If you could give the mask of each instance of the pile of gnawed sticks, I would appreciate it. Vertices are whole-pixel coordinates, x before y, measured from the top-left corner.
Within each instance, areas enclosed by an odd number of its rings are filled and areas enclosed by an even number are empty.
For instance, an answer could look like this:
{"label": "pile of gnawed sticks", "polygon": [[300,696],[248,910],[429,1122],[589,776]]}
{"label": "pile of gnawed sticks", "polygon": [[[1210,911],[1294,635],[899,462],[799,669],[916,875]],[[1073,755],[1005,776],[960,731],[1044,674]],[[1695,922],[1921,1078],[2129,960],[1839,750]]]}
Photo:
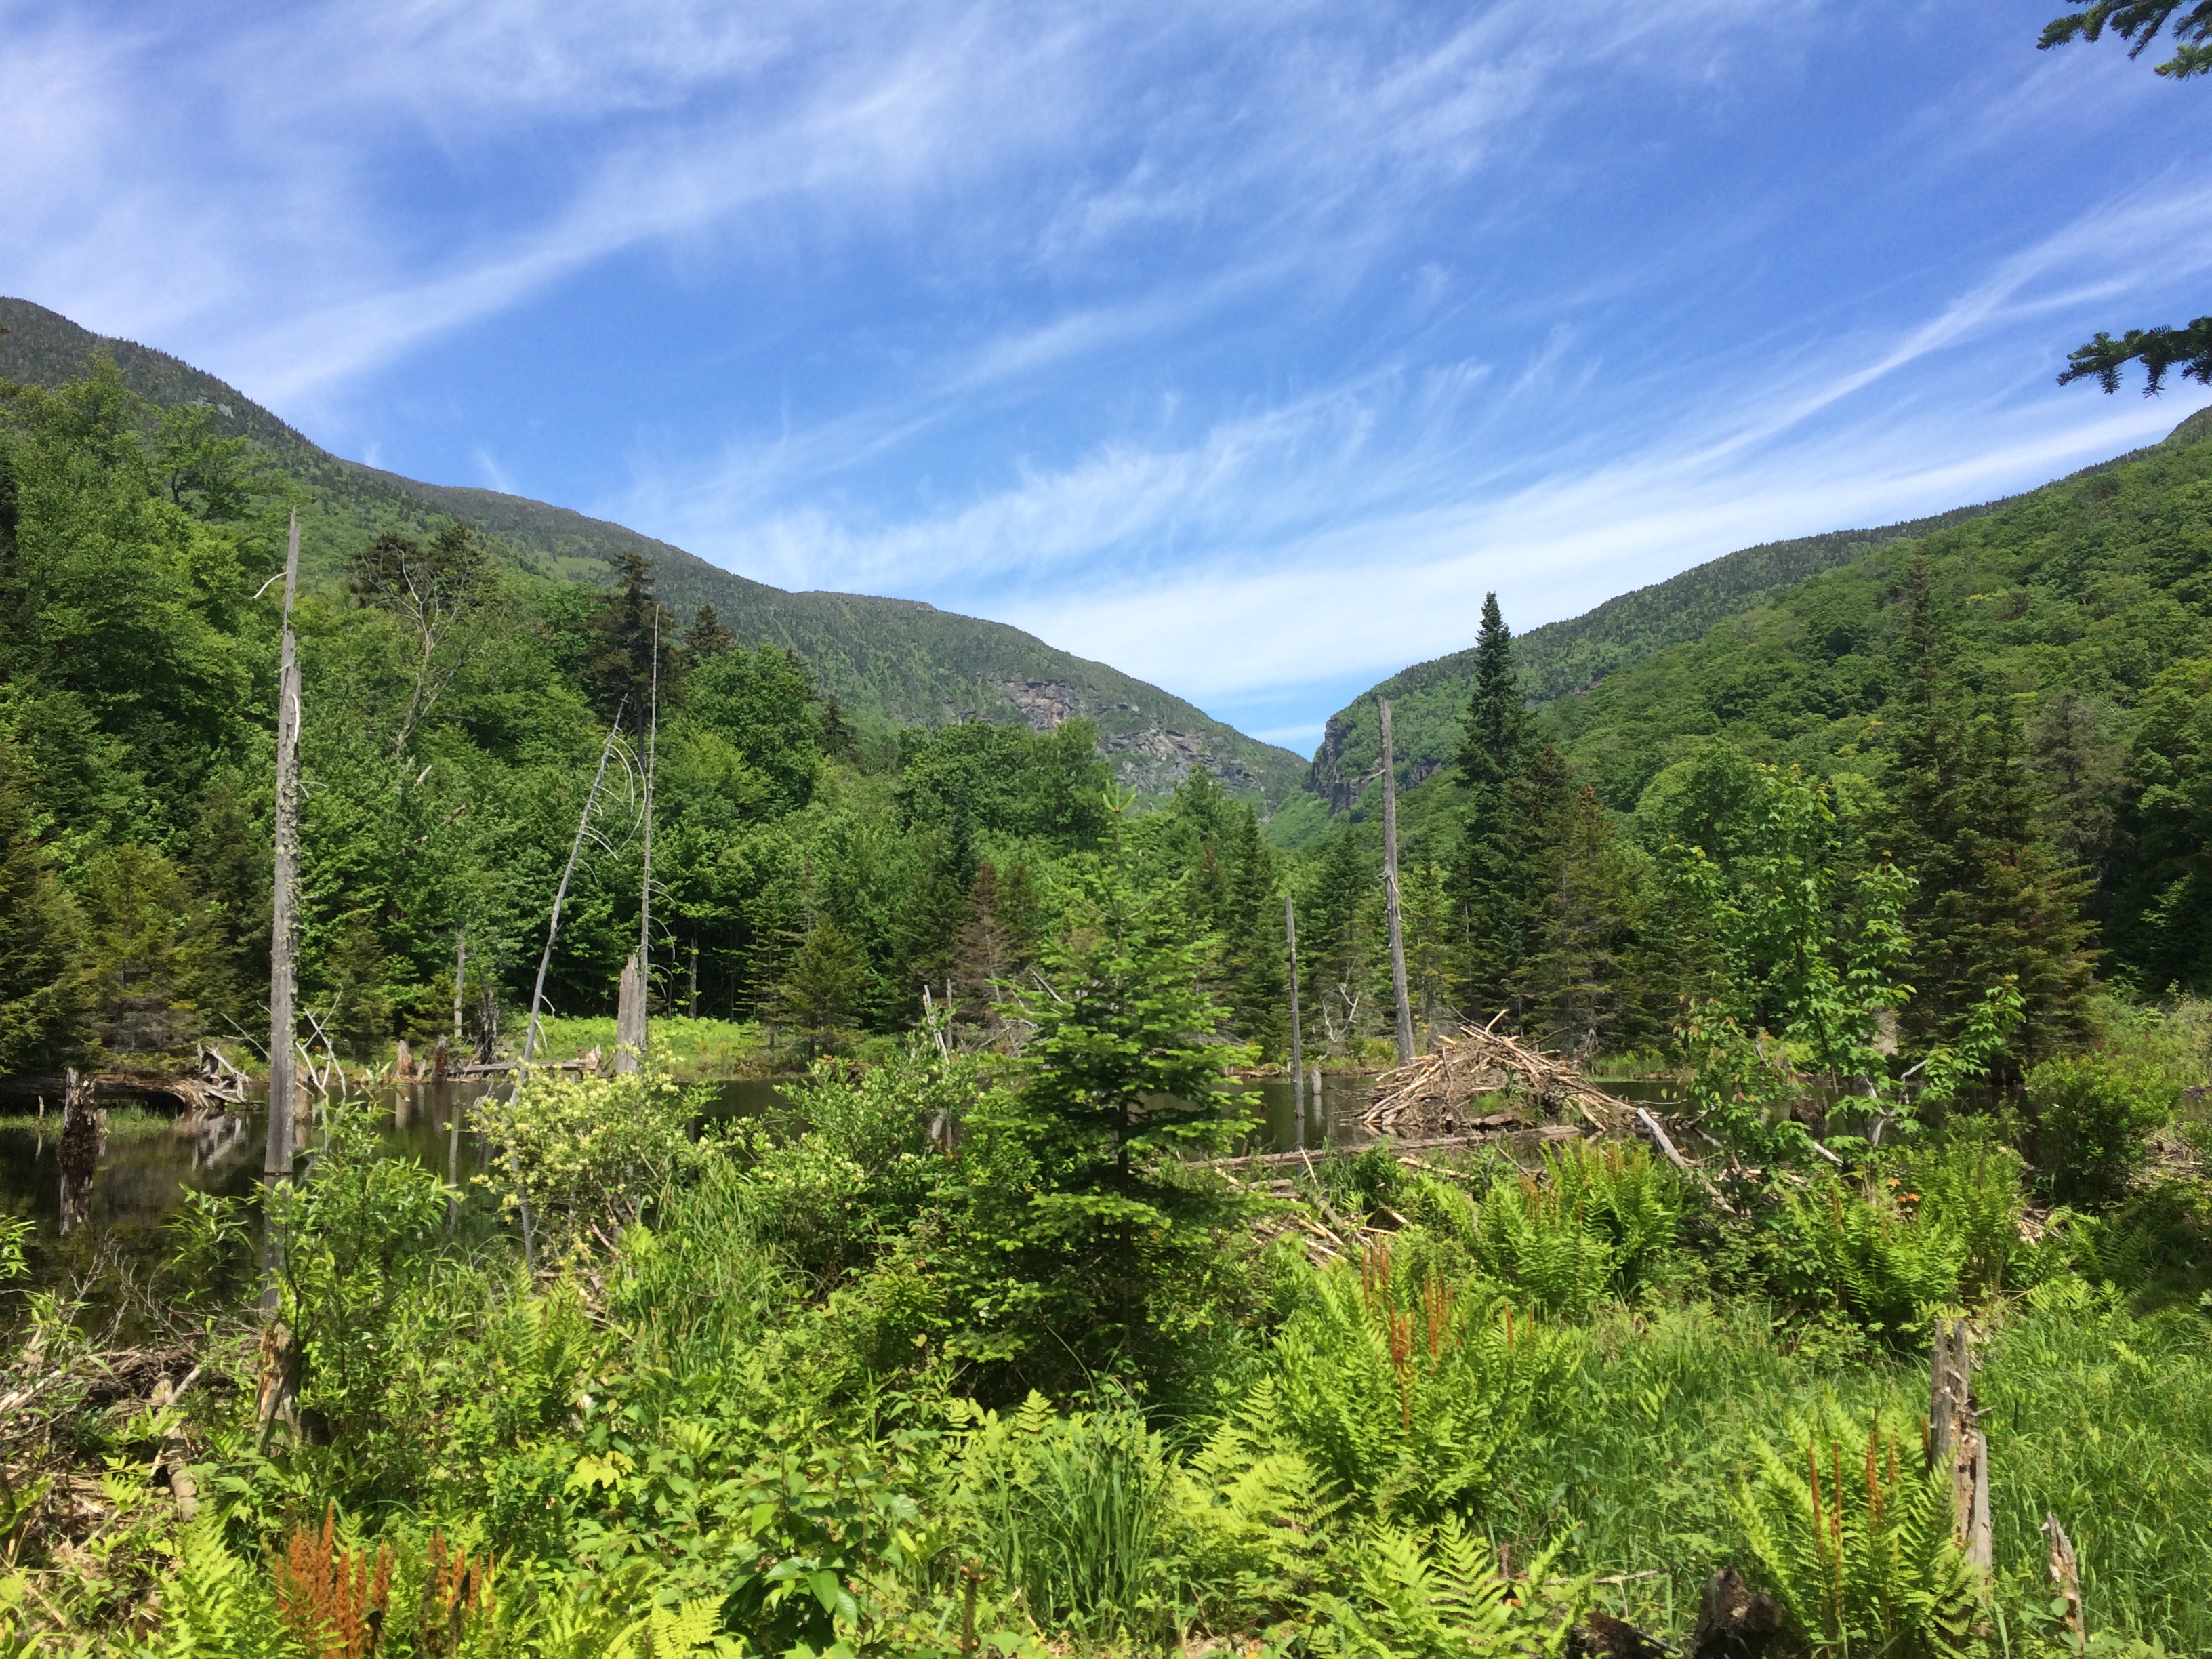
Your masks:
{"label": "pile of gnawed sticks", "polygon": [[1380,1075],[1374,1083],[1371,1103],[1361,1119],[1363,1126],[1379,1135],[1451,1134],[1477,1125],[1509,1121],[1493,1097],[1504,1092],[1524,1097],[1535,1113],[1560,1116],[1575,1111],[1603,1133],[1628,1133],[1635,1127],[1634,1108],[1589,1084],[1568,1063],[1498,1031],[1492,1028],[1466,1027],[1457,1039],[1443,1038],[1440,1050]]}

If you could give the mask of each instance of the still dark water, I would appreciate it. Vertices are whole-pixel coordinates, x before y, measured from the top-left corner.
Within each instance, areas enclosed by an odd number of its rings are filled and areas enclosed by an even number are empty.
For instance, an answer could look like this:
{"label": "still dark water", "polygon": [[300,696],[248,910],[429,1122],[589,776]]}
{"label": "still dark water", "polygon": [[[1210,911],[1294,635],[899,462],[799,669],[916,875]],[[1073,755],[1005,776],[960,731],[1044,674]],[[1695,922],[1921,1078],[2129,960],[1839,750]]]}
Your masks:
{"label": "still dark water", "polygon": [[[176,1240],[167,1230],[191,1190],[236,1197],[252,1193],[263,1163],[264,1114],[257,1111],[225,1117],[195,1133],[180,1121],[137,1124],[110,1133],[91,1188],[88,1222],[65,1238],[60,1235],[59,1114],[50,1114],[46,1129],[0,1128],[0,1212],[30,1218],[36,1230],[28,1251],[34,1289],[123,1272],[143,1276],[174,1253]],[[465,1187],[478,1170],[478,1146],[469,1126],[470,1108],[493,1085],[469,1082],[402,1086],[374,1097],[388,1154],[417,1160]],[[1237,1150],[1249,1152],[1358,1146],[1374,1139],[1357,1121],[1370,1099],[1370,1077],[1325,1077],[1319,1107],[1308,1101],[1302,1134],[1291,1083],[1281,1077],[1257,1081],[1261,1120]],[[747,1079],[710,1083],[709,1119],[773,1115],[790,1103],[773,1083]],[[1607,1083],[1604,1086],[1632,1099],[1657,1099],[1658,1085]]]}

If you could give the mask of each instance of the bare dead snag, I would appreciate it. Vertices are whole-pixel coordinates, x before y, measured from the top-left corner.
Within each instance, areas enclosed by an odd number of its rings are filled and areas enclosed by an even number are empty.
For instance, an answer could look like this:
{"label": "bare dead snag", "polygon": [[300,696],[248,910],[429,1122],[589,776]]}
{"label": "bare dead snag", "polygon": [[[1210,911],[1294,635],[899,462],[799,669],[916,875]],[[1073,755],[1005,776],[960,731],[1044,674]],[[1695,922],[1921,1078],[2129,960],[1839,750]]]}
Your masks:
{"label": "bare dead snag", "polygon": [[1294,1124],[1294,1148],[1304,1148],[1305,1116],[1299,979],[1294,905],[1291,896],[1287,892],[1285,896],[1286,951],[1288,963],[1291,1045],[1291,1075]]}
{"label": "bare dead snag", "polygon": [[1378,699],[1381,736],[1381,777],[1383,801],[1384,884],[1388,931],[1391,960],[1398,1063],[1401,1068],[1413,1061],[1414,1048],[1402,928],[1399,875],[1391,704],[1388,699]]}
{"label": "bare dead snag", "polygon": [[[259,1316],[263,1324],[264,1377],[297,1380],[297,1356],[289,1355],[289,1334],[279,1320],[285,1249],[283,1208],[277,1192],[293,1181],[296,1083],[295,963],[299,933],[298,919],[301,682],[292,617],[296,595],[300,536],[296,508],[291,514],[286,557],[276,726],[270,989],[270,1086],[263,1176],[264,1223]],[[276,1400],[264,1389],[259,1429],[264,1440],[269,1420],[289,1411],[289,1399]],[[272,1340],[288,1352],[272,1360]]]}
{"label": "bare dead snag", "polygon": [[58,1150],[60,1177],[60,1230],[65,1235],[88,1224],[90,1218],[91,1190],[105,1142],[106,1113],[96,1106],[90,1080],[72,1068],[66,1073],[63,1128]]}
{"label": "bare dead snag", "polygon": [[2063,1618],[2076,1651],[2086,1644],[2086,1626],[2081,1593],[2078,1562],[2073,1544],[2055,1514],[2050,1514],[2041,1528],[2048,1550],[2047,1570],[2050,1583],[2063,1605]]}

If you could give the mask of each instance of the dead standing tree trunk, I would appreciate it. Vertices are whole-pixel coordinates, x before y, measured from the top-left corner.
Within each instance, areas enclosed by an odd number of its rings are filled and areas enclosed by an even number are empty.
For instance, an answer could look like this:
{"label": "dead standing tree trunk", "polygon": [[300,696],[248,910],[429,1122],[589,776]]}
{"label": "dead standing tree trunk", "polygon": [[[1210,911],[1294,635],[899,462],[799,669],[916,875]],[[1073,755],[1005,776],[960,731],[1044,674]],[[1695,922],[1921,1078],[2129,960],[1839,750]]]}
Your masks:
{"label": "dead standing tree trunk", "polygon": [[66,1073],[63,1128],[58,1148],[60,1179],[60,1231],[64,1236],[88,1224],[93,1182],[104,1146],[106,1121],[105,1112],[96,1107],[91,1081],[72,1068]]}
{"label": "dead standing tree trunk", "polygon": [[301,680],[292,618],[296,597],[300,533],[296,510],[291,515],[286,554],[276,730],[270,991],[270,1091],[263,1176],[264,1228],[260,1318],[262,1327],[257,1422],[263,1439],[274,1421],[293,1423],[300,1366],[290,1334],[281,1320],[281,1279],[285,1262],[285,1197],[294,1174],[296,1026],[295,1006],[298,921]]}
{"label": "dead standing tree trunk", "polygon": [[647,1041],[647,1000],[650,975],[650,921],[653,878],[653,777],[656,744],[659,607],[654,609],[653,657],[644,772],[643,877],[641,884],[639,945],[637,952],[625,965],[618,989],[617,1028],[615,1068],[617,1073],[633,1073],[640,1069]]}
{"label": "dead standing tree trunk", "polygon": [[1989,1501],[1987,1437],[1981,1428],[1972,1386],[1972,1363],[1967,1321],[1939,1317],[1936,1320],[1931,1368],[1929,1450],[1930,1468],[1946,1474],[1953,1492],[1954,1535],[1970,1565],[1986,1577],[1993,1569],[1993,1540]]}
{"label": "dead standing tree trunk", "polygon": [[1291,1049],[1291,1076],[1294,1122],[1294,1147],[1304,1149],[1305,1131],[1304,1088],[1298,965],[1293,899],[1286,893],[1285,901],[1285,928],[1290,996]]}
{"label": "dead standing tree trunk", "polygon": [[1398,1065],[1408,1066],[1415,1057],[1403,938],[1399,877],[1391,703],[1386,699],[1378,699],[1382,744],[1381,773],[1383,794],[1383,867],[1387,918],[1394,990]]}
{"label": "dead standing tree trunk", "polygon": [[634,954],[625,963],[619,982],[614,1070],[618,1073],[630,1073],[638,1071],[647,1040],[644,972],[639,957]]}

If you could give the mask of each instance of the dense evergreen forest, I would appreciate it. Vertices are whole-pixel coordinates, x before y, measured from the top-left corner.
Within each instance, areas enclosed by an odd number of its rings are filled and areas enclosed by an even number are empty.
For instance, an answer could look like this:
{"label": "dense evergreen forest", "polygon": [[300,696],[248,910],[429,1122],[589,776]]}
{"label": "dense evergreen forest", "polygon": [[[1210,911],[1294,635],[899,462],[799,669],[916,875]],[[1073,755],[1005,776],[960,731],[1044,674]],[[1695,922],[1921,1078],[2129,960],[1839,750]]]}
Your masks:
{"label": "dense evergreen forest", "polygon": [[[1251,1146],[1255,1075],[1280,1072],[1291,1025],[1341,1074],[1396,1060],[1389,898],[1370,812],[1292,852],[1202,769],[1153,801],[1120,788],[1086,721],[860,730],[801,657],[661,599],[642,553],[599,589],[514,568],[465,520],[377,534],[302,599],[302,1006],[353,1069],[306,1079],[295,1174],[229,1194],[192,1184],[146,1240],[0,1214],[0,1659],[37,1652],[264,1656],[1139,1654],[1942,1656],[2212,1652],[2212,1228],[2204,849],[2206,444],[2179,443],[1784,586],[1571,696],[1538,704],[1494,599],[1481,616],[1445,764],[1403,799],[1398,896],[1415,1046],[1486,1023],[1598,1077],[1642,1073],[1651,1107],[1486,1073],[1421,1133],[1277,1152]],[[147,405],[100,359],[62,388],[0,387],[0,1073],[179,1065],[209,1037],[248,1069],[267,1030],[278,574],[295,489],[193,404]],[[772,1108],[718,1114],[656,1036],[629,1069],[515,1067],[487,1093],[392,1079],[396,1045],[465,1032],[488,1062],[514,1055],[556,885],[584,823],[548,994],[571,1026],[608,1012],[640,928],[650,759],[654,1030],[720,1021],[782,1080]],[[99,1124],[71,1083],[58,1167],[90,1180],[103,1135],[249,1139],[252,1104]],[[23,1114],[0,1130],[47,1158],[47,1120]],[[430,1120],[445,1163],[407,1152],[409,1114]]]}

